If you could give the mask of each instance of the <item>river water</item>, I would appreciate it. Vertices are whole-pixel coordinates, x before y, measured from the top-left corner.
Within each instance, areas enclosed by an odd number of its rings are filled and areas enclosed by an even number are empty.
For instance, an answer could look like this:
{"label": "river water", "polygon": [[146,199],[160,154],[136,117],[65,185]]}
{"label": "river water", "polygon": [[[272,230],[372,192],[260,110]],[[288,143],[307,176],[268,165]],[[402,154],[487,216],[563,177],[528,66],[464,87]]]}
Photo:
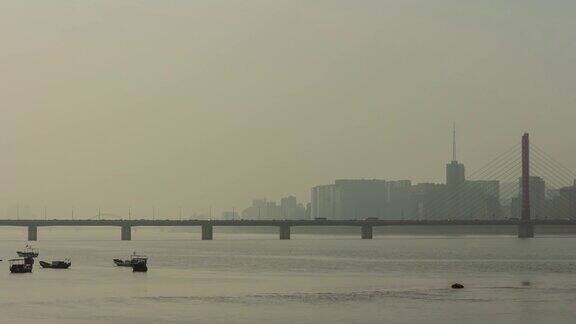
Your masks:
{"label": "river water", "polygon": [[[37,323],[347,323],[482,323],[486,322],[513,323],[574,323],[576,311],[576,236],[546,236],[523,241],[512,236],[379,236],[372,240],[360,240],[357,235],[329,235],[295,234],[290,241],[279,241],[276,233],[215,233],[215,241],[200,241],[198,232],[152,229],[138,229],[133,232],[133,241],[118,241],[119,229],[80,229],[66,228],[40,229],[38,246],[41,260],[71,257],[73,264],[70,270],[41,269],[36,263],[33,274],[9,274],[7,259],[26,244],[24,229],[1,228],[0,234],[0,295],[0,322]],[[113,267],[112,259],[129,255],[133,250],[149,255],[149,273],[133,273],[130,269]],[[457,291],[449,288],[453,282],[462,282],[467,288]]]}

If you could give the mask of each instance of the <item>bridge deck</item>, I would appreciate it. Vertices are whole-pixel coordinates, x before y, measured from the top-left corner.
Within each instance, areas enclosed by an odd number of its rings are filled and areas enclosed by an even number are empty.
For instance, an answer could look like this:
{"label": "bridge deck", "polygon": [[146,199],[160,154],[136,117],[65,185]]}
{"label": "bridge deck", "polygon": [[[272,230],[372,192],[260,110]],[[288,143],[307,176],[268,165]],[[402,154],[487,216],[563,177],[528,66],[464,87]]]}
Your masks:
{"label": "bridge deck", "polygon": [[[279,226],[390,226],[437,226],[464,225],[468,226],[477,225],[517,225],[521,222],[518,220],[56,220],[6,220],[0,220],[0,226],[108,226],[201,226],[205,225],[218,226],[268,226],[272,227]],[[538,225],[576,225],[576,220],[532,220],[529,224]]]}

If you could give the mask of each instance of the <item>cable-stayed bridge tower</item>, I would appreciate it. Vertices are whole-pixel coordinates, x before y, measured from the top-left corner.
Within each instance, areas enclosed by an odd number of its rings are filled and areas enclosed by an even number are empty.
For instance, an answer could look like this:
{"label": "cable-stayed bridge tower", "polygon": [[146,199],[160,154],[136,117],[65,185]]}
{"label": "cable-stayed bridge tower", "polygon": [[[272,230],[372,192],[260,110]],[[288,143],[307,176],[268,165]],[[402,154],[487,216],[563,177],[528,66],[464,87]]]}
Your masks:
{"label": "cable-stayed bridge tower", "polygon": [[497,156],[488,163],[475,170],[465,177],[463,166],[460,162],[456,161],[454,139],[453,143],[453,161],[447,165],[446,185],[420,186],[422,190],[418,199],[417,219],[426,220],[471,221],[506,221],[517,226],[517,237],[522,238],[532,238],[534,234],[536,225],[545,227],[559,221],[572,222],[576,220],[576,174],[558,162],[553,157],[531,142],[529,134],[525,133],[519,142]]}
{"label": "cable-stayed bridge tower", "polygon": [[534,229],[531,223],[530,186],[530,151],[529,134],[525,133],[522,137],[522,152],[521,150],[522,166],[521,186],[522,208],[520,222],[518,226],[518,238],[530,238],[534,237]]}

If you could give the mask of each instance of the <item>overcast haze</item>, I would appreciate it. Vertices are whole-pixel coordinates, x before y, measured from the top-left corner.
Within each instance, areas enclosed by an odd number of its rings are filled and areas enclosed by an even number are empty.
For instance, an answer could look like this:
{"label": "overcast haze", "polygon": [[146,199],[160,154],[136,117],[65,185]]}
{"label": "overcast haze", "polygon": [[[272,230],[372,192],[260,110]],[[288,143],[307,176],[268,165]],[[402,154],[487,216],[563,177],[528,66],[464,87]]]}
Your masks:
{"label": "overcast haze", "polygon": [[198,212],[206,212],[211,204],[218,210],[246,207],[252,198],[265,197],[275,200],[292,193],[307,203],[311,186],[343,178],[411,179],[416,182],[444,181],[444,165],[451,157],[450,125],[455,120],[459,129],[459,159],[472,171],[520,140],[523,131],[530,131],[534,142],[572,170],[576,170],[576,151],[573,144],[576,115],[576,2],[565,0],[543,1],[416,1],[264,0],[242,1],[86,1],[0,1],[0,81],[2,113],[0,120],[0,208],[9,212],[18,203],[36,208],[47,204],[50,217],[65,217],[73,204],[82,215],[95,214],[98,205],[108,212],[124,213],[131,204],[139,215],[150,215],[152,205],[159,206],[161,217],[174,216],[179,205]]}

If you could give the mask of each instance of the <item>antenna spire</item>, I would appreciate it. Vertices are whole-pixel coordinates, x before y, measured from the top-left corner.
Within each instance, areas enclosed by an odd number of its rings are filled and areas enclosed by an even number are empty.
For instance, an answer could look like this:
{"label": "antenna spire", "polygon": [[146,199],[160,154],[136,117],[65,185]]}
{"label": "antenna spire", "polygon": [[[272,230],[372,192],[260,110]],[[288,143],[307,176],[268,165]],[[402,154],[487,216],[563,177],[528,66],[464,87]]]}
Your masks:
{"label": "antenna spire", "polygon": [[453,154],[452,161],[457,161],[456,150],[456,125],[454,121],[453,126],[453,145],[452,152]]}

